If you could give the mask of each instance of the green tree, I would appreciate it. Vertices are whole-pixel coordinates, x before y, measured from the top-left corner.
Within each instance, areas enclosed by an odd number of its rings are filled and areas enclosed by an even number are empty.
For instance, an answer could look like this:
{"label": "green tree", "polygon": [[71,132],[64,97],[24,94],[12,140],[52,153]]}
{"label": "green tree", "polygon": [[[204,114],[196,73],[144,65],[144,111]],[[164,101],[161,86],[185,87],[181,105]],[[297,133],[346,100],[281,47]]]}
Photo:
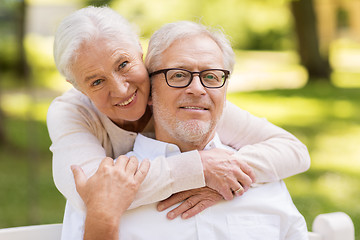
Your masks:
{"label": "green tree", "polygon": [[[0,145],[4,145],[6,142],[5,134],[4,129],[4,123],[3,118],[4,120],[4,115],[2,109],[0,108]],[[1,107],[1,92],[0,94],[0,105]]]}
{"label": "green tree", "polygon": [[110,5],[110,3],[114,0],[86,0],[85,3],[87,5],[97,6],[100,7],[98,6]]}

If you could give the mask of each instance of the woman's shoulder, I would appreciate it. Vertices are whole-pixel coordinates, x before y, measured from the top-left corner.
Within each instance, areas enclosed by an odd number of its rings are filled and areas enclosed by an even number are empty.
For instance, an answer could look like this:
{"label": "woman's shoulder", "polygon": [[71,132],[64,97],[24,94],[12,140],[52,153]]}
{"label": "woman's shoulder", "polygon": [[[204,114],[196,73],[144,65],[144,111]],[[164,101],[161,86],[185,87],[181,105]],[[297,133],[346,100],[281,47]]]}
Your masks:
{"label": "woman's shoulder", "polygon": [[56,118],[67,118],[70,116],[74,116],[78,115],[80,116],[89,115],[87,116],[94,115],[98,115],[98,111],[87,96],[82,93],[74,88],[71,89],[62,94],[62,95],[55,98],[50,105],[48,111],[48,118],[52,116]]}
{"label": "woman's shoulder", "polygon": [[63,104],[76,105],[85,106],[92,105],[90,99],[85,95],[76,89],[74,88],[72,88],[68,90],[61,95],[57,97],[52,101],[51,105],[58,104]]}

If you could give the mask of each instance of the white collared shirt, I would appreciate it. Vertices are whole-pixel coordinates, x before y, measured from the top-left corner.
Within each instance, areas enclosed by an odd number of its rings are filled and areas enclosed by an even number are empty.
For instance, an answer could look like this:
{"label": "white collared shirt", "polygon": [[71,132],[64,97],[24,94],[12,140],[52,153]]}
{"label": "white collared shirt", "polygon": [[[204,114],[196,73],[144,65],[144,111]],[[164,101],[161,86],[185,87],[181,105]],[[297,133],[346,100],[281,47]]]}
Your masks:
{"label": "white collared shirt", "polygon": [[[179,218],[168,220],[165,215],[169,210],[161,212],[156,211],[156,203],[151,204],[127,211],[121,219],[119,239],[124,240],[144,239],[149,240],[188,240],[192,239],[207,240],[216,239],[221,240],[232,239],[253,240],[268,240],[277,239],[298,240],[307,239],[307,229],[305,221],[294,205],[283,181],[273,182],[249,189],[242,197],[237,197],[230,201],[222,201],[191,218],[186,220]],[[146,158],[151,160],[159,156],[172,156],[180,153],[180,149],[175,145],[162,142],[142,136],[140,133],[135,140],[134,151],[128,153],[127,156],[136,156],[139,160]],[[85,216],[82,212],[77,210],[67,203],[64,220],[62,240],[82,239]],[[214,148],[229,148],[221,144],[217,134],[205,149]]]}

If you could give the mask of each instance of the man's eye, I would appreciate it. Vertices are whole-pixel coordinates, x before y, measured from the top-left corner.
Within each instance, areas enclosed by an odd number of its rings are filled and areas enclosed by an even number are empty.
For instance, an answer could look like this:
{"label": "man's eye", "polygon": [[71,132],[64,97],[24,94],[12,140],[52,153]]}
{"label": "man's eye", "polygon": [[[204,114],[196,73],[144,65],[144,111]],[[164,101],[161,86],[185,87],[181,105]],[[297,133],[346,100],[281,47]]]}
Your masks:
{"label": "man's eye", "polygon": [[125,67],[126,67],[129,62],[127,61],[122,62],[119,66],[119,70],[124,68]]}
{"label": "man's eye", "polygon": [[102,83],[103,80],[102,79],[99,79],[95,80],[92,84],[92,86],[97,86]]}
{"label": "man's eye", "polygon": [[182,73],[178,73],[173,76],[176,78],[183,78],[184,76],[184,74]]}

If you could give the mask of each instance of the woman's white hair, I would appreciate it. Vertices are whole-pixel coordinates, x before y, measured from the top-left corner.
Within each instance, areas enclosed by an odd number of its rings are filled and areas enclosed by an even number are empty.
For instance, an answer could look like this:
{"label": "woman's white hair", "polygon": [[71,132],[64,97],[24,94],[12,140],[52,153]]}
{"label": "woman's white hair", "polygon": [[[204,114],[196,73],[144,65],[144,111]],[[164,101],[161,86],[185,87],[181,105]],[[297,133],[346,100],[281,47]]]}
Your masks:
{"label": "woman's white hair", "polygon": [[145,64],[147,68],[150,73],[154,71],[159,70],[161,63],[161,56],[162,52],[166,50],[172,43],[179,39],[196,35],[201,35],[203,34],[208,36],[215,41],[221,50],[223,54],[224,63],[224,67],[231,72],[232,72],[235,62],[235,55],[233,50],[229,41],[223,32],[219,29],[212,29],[208,28],[201,24],[189,21],[180,21],[177,22],[166,24],[153,34],[150,40],[148,48],[148,52],[145,59]]}
{"label": "woman's white hair", "polygon": [[96,7],[90,6],[76,11],[64,19],[60,24],[56,32],[54,42],[54,58],[56,66],[62,75],[75,86],[77,85],[73,76],[71,66],[76,60],[78,52],[77,51],[81,45],[87,42],[98,38],[115,39],[121,39],[121,41],[131,44],[139,48],[139,50],[142,54],[142,49],[137,35],[128,21],[119,14],[108,7]]}

